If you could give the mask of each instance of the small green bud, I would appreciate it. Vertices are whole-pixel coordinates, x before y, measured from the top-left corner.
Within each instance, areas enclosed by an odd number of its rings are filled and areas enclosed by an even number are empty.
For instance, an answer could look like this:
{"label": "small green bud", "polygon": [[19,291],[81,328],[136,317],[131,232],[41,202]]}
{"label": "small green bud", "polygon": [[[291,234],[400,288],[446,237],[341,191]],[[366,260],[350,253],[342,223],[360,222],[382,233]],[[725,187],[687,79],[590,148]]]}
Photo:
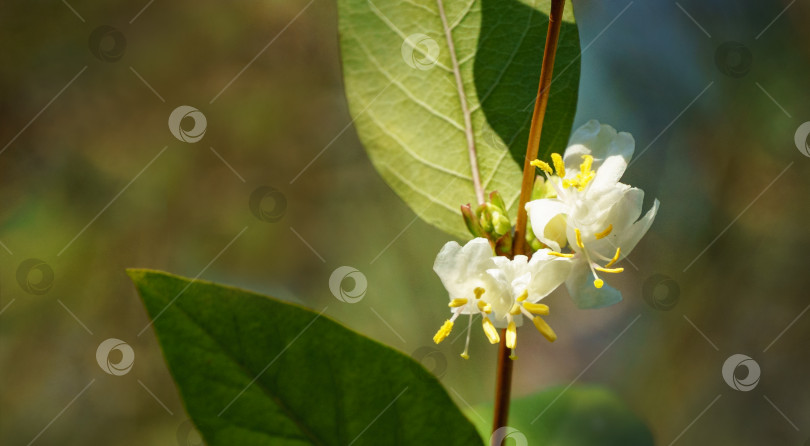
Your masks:
{"label": "small green bud", "polygon": [[490,192],[490,203],[498,210],[503,214],[506,214],[507,207],[504,201],[501,196],[497,191]]}
{"label": "small green bud", "polygon": [[494,230],[491,214],[489,211],[488,204],[486,203],[481,205],[477,208],[476,213],[479,219],[482,230],[486,233],[490,233]]}
{"label": "small green bud", "polygon": [[468,202],[468,204],[461,206],[461,210],[462,216],[468,229],[473,236],[478,237],[484,237],[485,235],[478,218],[472,210],[471,206]]}
{"label": "small green bud", "polygon": [[553,186],[550,182],[545,180],[542,176],[537,176],[534,183],[531,196],[531,200],[534,200],[546,198],[556,198],[556,191]]}
{"label": "small green bud", "polygon": [[540,249],[544,246],[542,242],[536,238],[536,236],[533,231],[531,224],[528,224],[526,231],[526,239],[527,243],[534,252]]}
{"label": "small green bud", "polygon": [[496,255],[509,256],[512,252],[513,239],[511,231],[498,238],[495,243],[495,251]]}
{"label": "small green bud", "polygon": [[507,217],[499,212],[495,210],[492,214],[492,218],[494,229],[496,236],[499,236],[511,232],[512,227],[511,223]]}

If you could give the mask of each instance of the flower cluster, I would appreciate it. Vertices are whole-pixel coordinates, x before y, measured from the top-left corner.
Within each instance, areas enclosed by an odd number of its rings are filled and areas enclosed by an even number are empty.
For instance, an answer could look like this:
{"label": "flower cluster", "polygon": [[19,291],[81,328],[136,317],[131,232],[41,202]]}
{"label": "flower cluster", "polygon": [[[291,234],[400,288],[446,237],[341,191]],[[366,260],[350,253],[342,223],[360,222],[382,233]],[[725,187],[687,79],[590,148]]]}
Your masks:
{"label": "flower cluster", "polygon": [[[615,266],[631,251],[650,227],[659,207],[657,200],[642,218],[643,191],[619,182],[633,154],[635,140],[627,133],[618,133],[611,127],[592,120],[575,131],[564,154],[551,154],[551,164],[536,159],[531,163],[543,172],[546,178],[543,197],[527,203],[526,208],[530,221],[530,244],[535,251],[531,257],[517,255],[512,258],[496,255],[493,249],[499,245],[492,237],[483,238],[473,223],[471,230],[477,237],[463,247],[455,242],[448,242],[438,254],[434,268],[449,294],[452,315],[433,337],[437,344],[447,337],[459,315],[469,315],[467,340],[462,357],[468,358],[471,322],[476,315],[481,315],[484,333],[492,344],[501,342],[497,328],[506,329],[506,345],[515,355],[517,327],[521,325],[523,316],[527,317],[548,340],[553,342],[557,335],[540,316],[549,315],[549,307],[538,302],[564,283],[578,308],[598,308],[615,304],[621,300],[621,293],[605,283],[600,274],[622,273],[623,268]],[[509,232],[499,228],[498,237]],[[505,215],[504,211],[498,213],[499,219]]]}

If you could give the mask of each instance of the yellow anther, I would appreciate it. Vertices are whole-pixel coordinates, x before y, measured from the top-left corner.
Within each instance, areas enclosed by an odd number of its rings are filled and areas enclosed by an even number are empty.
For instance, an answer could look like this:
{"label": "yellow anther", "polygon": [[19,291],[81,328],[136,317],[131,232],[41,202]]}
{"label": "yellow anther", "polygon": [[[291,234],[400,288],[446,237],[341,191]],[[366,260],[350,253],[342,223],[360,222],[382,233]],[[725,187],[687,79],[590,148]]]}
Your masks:
{"label": "yellow anther", "polygon": [[624,271],[624,268],[621,267],[617,268],[611,268],[595,267],[595,270],[602,272],[609,273],[620,273]]}
{"label": "yellow anther", "polygon": [[587,155],[582,155],[583,162],[580,165],[580,171],[583,175],[587,175],[591,170],[591,169],[593,162],[593,156],[589,155],[585,154]]}
{"label": "yellow anther", "polygon": [[594,280],[594,286],[598,289],[602,288],[604,284],[604,282],[602,279],[596,278],[598,279]]}
{"label": "yellow anther", "polygon": [[542,318],[538,317],[533,317],[532,321],[539,332],[550,342],[554,342],[557,338],[557,336],[553,330]]}
{"label": "yellow anther", "polygon": [[550,175],[554,174],[553,173],[551,166],[547,163],[537,159],[530,162],[531,165],[540,169]]}
{"label": "yellow anther", "polygon": [[511,361],[512,360],[516,360],[517,358],[516,354],[514,350],[513,349],[509,357]]}
{"label": "yellow anther", "polygon": [[550,251],[546,254],[558,257],[566,258],[570,258],[574,257],[574,254],[568,253],[563,253],[554,251]]}
{"label": "yellow anther", "polygon": [[530,303],[527,302],[522,304],[523,307],[531,313],[539,315],[548,315],[550,310],[548,306],[544,304]]}
{"label": "yellow anther", "polygon": [[611,266],[617,262],[620,256],[621,251],[618,247],[614,256],[605,266],[606,268]]}
{"label": "yellow anther", "polygon": [[613,228],[612,224],[611,224],[602,232],[598,233],[595,235],[596,239],[601,239],[606,237],[612,232]]}
{"label": "yellow anther", "polygon": [[551,156],[554,167],[559,177],[564,178],[565,176],[565,166],[562,157],[557,153],[552,153]]}
{"label": "yellow anther", "polygon": [[485,289],[481,287],[476,287],[474,290],[475,297],[476,299],[480,299],[483,294],[485,293]]}
{"label": "yellow anther", "polygon": [[468,303],[468,299],[460,298],[455,298],[457,299],[452,299],[450,303],[449,302],[449,307],[454,308],[456,308],[464,305]]}
{"label": "yellow anther", "polygon": [[581,231],[577,228],[576,230],[575,228],[576,242],[578,247],[580,248],[584,248],[584,245],[582,240]]}
{"label": "yellow anther", "polygon": [[464,352],[460,355],[463,359],[469,359],[469,356],[466,351]]}
{"label": "yellow anther", "polygon": [[521,307],[520,305],[516,303],[517,304],[513,304],[509,312],[509,314],[514,315],[512,316],[517,315],[521,313]]}
{"label": "yellow anther", "polygon": [[433,337],[434,343],[438,344],[444,340],[451,332],[453,325],[453,321],[447,320]]}
{"label": "yellow anther", "polygon": [[500,342],[500,338],[498,333],[496,329],[493,324],[487,316],[482,319],[483,330],[488,339],[491,344],[496,344]]}
{"label": "yellow anther", "polygon": [[524,290],[524,291],[516,300],[517,302],[521,302],[525,301],[528,297],[528,290]]}
{"label": "yellow anther", "polygon": [[487,314],[491,313],[491,305],[482,300],[478,300],[477,302],[477,306],[479,310]]}
{"label": "yellow anther", "polygon": [[510,321],[508,325],[506,333],[506,347],[514,350],[516,343],[516,325],[514,321]]}

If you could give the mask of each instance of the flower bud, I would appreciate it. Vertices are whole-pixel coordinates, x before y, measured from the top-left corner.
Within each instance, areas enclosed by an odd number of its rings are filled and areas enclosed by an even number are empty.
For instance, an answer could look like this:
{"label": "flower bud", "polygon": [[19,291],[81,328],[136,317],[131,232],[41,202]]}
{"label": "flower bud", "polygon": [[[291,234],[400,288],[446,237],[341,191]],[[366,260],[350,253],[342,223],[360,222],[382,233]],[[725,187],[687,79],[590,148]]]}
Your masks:
{"label": "flower bud", "polygon": [[482,228],[478,218],[471,208],[471,206],[468,202],[468,204],[461,206],[461,212],[466,225],[471,234],[475,237],[485,237],[485,234]]}

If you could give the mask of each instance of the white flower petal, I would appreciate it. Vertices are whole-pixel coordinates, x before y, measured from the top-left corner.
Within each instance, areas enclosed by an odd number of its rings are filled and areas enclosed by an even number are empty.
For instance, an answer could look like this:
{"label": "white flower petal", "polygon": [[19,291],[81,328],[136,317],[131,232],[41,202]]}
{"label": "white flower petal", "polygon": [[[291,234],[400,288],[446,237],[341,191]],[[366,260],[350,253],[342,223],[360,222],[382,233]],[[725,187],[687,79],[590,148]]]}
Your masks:
{"label": "white flower petal", "polygon": [[573,264],[572,259],[566,258],[562,258],[548,255],[549,249],[544,249],[536,252],[529,263],[529,268],[532,273],[532,279],[529,285],[529,296],[528,301],[532,303],[536,303],[548,295],[561,285],[569,275]]}
{"label": "white flower petal", "polygon": [[622,300],[621,292],[610,286],[606,283],[600,288],[594,287],[594,276],[587,264],[583,261],[579,261],[573,266],[570,277],[566,281],[566,286],[570,296],[578,308],[583,309],[592,309],[601,308],[616,304]]}
{"label": "white flower petal", "polygon": [[655,199],[652,207],[642,218],[637,221],[629,228],[625,232],[624,237],[621,239],[622,259],[631,252],[640,240],[646,233],[650,227],[655,217],[660,206],[659,200]]}
{"label": "white flower petal", "polygon": [[450,298],[470,298],[474,288],[482,285],[482,279],[486,270],[493,266],[492,260],[493,252],[488,240],[483,238],[475,238],[462,247],[456,242],[449,242],[444,245],[437,256],[434,265],[434,269],[448,292]]}
{"label": "white flower petal", "polygon": [[619,182],[629,163],[634,151],[635,143],[633,137],[628,133],[622,132],[615,135],[608,145],[604,159],[600,160],[594,159],[594,169],[596,169],[596,174],[594,179],[590,185],[590,189],[594,191],[602,190],[611,187]]}
{"label": "white flower petal", "polygon": [[458,265],[461,260],[459,253],[462,248],[460,244],[454,241],[446,243],[441,249],[435,260],[433,268],[444,284],[447,280],[449,282],[454,282],[458,279],[460,272]]}
{"label": "white flower petal", "polygon": [[566,241],[564,215],[569,212],[569,208],[564,201],[556,199],[538,199],[530,202],[526,204],[526,209],[529,216],[532,229],[537,239],[556,251],[559,251]]}
{"label": "white flower petal", "polygon": [[563,156],[566,172],[566,177],[569,177],[579,172],[579,167],[582,162],[582,155],[591,155],[596,158],[593,152],[597,140],[601,130],[600,122],[596,120],[590,120],[575,130],[572,134],[570,138],[568,147],[565,151]]}
{"label": "white flower petal", "polygon": [[632,157],[635,145],[632,135],[625,132],[619,133],[612,127],[592,119],[572,133],[569,145],[564,154],[564,161],[566,169],[566,178],[575,175],[579,170],[583,155],[590,155],[594,158],[592,168],[597,173],[589,188],[593,190],[599,190],[610,187],[619,181]]}

